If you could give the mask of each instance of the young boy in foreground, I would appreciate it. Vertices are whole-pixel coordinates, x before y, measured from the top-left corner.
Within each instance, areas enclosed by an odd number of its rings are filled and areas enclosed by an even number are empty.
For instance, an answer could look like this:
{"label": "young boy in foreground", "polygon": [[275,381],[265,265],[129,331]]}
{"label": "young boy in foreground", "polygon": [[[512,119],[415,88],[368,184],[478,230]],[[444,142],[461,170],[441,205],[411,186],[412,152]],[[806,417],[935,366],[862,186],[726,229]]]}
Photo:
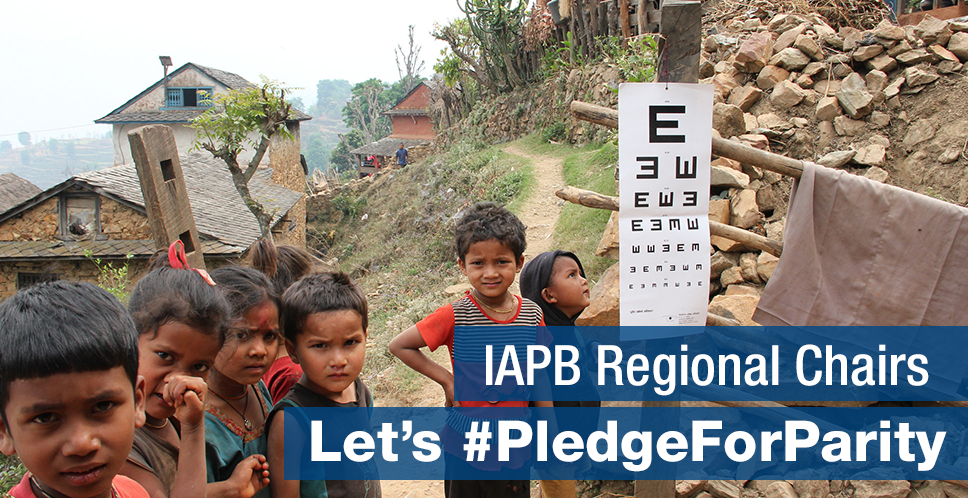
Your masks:
{"label": "young boy in foreground", "polygon": [[[368,318],[368,305],[362,289],[343,273],[323,273],[305,277],[291,286],[283,295],[282,325],[290,358],[304,369],[302,377],[270,413],[267,425],[269,429],[268,454],[269,464],[281,476],[270,480],[272,498],[319,497],[380,498],[381,490],[375,466],[369,462],[361,463],[359,467],[363,480],[300,481],[283,479],[286,416],[281,416],[285,407],[372,407],[372,395],[360,377],[365,359]],[[303,427],[303,433],[308,433],[308,427]]]}
{"label": "young boy in foreground", "polygon": [[100,288],[87,283],[58,281],[34,286],[19,292],[0,305],[0,435],[0,450],[7,455],[17,453],[29,473],[8,494],[16,498],[52,497],[91,498],[148,498],[146,491],[129,478],[117,475],[131,448],[135,430],[144,423],[144,381],[137,376],[139,354],[137,333],[133,322],[118,300]]}
{"label": "young boy in foreground", "polygon": [[[468,277],[473,289],[460,300],[442,307],[393,339],[389,345],[390,351],[410,367],[441,385],[445,393],[445,406],[482,407],[500,407],[527,410],[528,400],[496,400],[492,402],[476,400],[456,400],[454,394],[454,374],[422,353],[421,348],[428,347],[432,352],[442,345],[447,345],[451,353],[451,362],[464,360],[470,352],[455,348],[455,343],[472,342],[472,338],[460,337],[455,342],[455,327],[507,325],[534,327],[535,333],[528,337],[519,334],[504,339],[508,342],[517,341],[518,350],[524,351],[526,343],[535,344],[540,342],[536,336],[538,326],[543,324],[541,308],[534,302],[511,294],[508,290],[523,265],[526,245],[525,228],[521,221],[506,209],[490,202],[476,204],[465,211],[455,230],[455,242],[460,270]],[[471,467],[480,470],[500,470],[470,465],[463,457],[448,450],[445,441],[445,495],[449,497],[477,496],[488,497],[527,497],[530,493],[528,480],[507,480],[475,481],[454,479],[472,472]],[[452,427],[463,423],[449,418],[446,431],[461,433]],[[512,461],[503,466],[509,468],[519,468],[525,463]],[[551,402],[541,401],[534,404],[550,408]],[[495,350],[503,350],[503,344],[493,344]]]}

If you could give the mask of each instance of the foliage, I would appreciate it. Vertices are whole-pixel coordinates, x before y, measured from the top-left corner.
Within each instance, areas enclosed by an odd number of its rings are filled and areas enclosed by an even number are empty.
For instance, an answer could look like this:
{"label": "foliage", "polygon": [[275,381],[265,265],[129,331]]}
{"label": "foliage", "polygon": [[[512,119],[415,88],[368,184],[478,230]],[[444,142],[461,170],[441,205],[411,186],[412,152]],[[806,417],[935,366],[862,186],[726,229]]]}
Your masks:
{"label": "foliage", "polygon": [[629,82],[652,82],[655,78],[658,51],[657,44],[657,38],[649,36],[629,40],[627,48],[623,50],[621,46],[621,39],[617,37],[610,37],[604,43],[605,52],[608,59],[618,67],[623,78]]}
{"label": "foliage", "polygon": [[497,178],[488,186],[484,196],[486,200],[506,204],[523,191],[528,181],[528,176],[526,171],[520,170],[515,170]]}
{"label": "foliage", "polygon": [[302,112],[306,112],[306,107],[304,102],[301,97],[294,97],[290,98],[289,102],[293,108],[298,110]]}
{"label": "foliage", "polygon": [[0,153],[8,151],[12,149],[12,145],[10,141],[8,140],[2,140],[4,141],[0,141]]}
{"label": "foliage", "polygon": [[304,133],[301,141],[302,151],[305,156],[310,170],[310,174],[314,170],[324,171],[330,166],[330,154],[338,142],[329,142],[319,133]]}
{"label": "foliage", "polygon": [[553,124],[542,132],[541,135],[542,140],[546,142],[552,141],[559,142],[567,137],[567,127],[565,123],[560,121]]}
{"label": "foliage", "polygon": [[123,264],[117,264],[113,261],[103,261],[101,258],[93,256],[92,250],[84,250],[84,256],[95,264],[98,270],[98,286],[109,292],[119,299],[122,303],[126,305],[128,300],[129,294],[127,287],[130,282],[129,275],[129,262],[133,255],[128,253]]}
{"label": "foliage", "polygon": [[316,109],[314,116],[324,116],[334,119],[340,119],[343,108],[351,96],[352,85],[346,80],[319,80],[317,84]]}
{"label": "foliage", "polygon": [[31,145],[31,136],[29,132],[25,131],[18,132],[18,140],[21,144],[21,145],[25,147]]}
{"label": "foliage", "polygon": [[339,135],[340,142],[331,152],[329,162],[338,172],[355,171],[356,167],[355,160],[349,151],[365,145],[363,133],[358,130],[351,130],[349,133]]}
{"label": "foliage", "polygon": [[0,495],[6,496],[5,494],[13,487],[17,485],[27,470],[16,455],[4,455],[0,454]]}
{"label": "foliage", "polygon": [[[592,209],[567,202],[562,208],[553,238],[557,247],[575,247],[574,251],[582,261],[588,278],[593,281],[597,280],[614,261],[610,259],[596,256],[595,251],[611,213],[606,210]],[[563,173],[566,185],[572,186],[601,193],[605,195],[615,195],[615,168],[618,162],[618,147],[612,143],[599,146],[592,145],[568,155],[563,162]]]}
{"label": "foliage", "polygon": [[[257,170],[273,136],[278,135],[286,139],[293,139],[286,125],[292,105],[285,99],[292,89],[263,77],[261,86],[232,90],[227,93],[215,95],[210,109],[192,121],[192,126],[197,134],[192,148],[205,150],[226,163],[241,197],[258,221],[264,237],[271,237],[270,229],[272,216],[249,192],[248,183]],[[254,155],[243,171],[238,161],[238,156],[247,145],[254,149]],[[249,137],[249,133],[258,133],[258,142]]]}
{"label": "foliage", "polygon": [[345,215],[354,218],[360,216],[366,205],[367,201],[365,197],[357,197],[355,198],[346,194],[341,194],[334,198],[332,202],[334,207],[340,211]]}
{"label": "foliage", "polygon": [[409,47],[408,52],[404,55],[404,49],[399,44],[395,50],[395,55],[398,71],[404,90],[408,92],[415,87],[420,80],[419,74],[424,68],[424,61],[419,59],[421,47],[415,44],[414,37],[414,25],[409,25],[408,30]]}
{"label": "foliage", "polygon": [[30,165],[31,159],[31,158],[30,154],[28,150],[21,150],[20,153],[21,164],[26,166]]}

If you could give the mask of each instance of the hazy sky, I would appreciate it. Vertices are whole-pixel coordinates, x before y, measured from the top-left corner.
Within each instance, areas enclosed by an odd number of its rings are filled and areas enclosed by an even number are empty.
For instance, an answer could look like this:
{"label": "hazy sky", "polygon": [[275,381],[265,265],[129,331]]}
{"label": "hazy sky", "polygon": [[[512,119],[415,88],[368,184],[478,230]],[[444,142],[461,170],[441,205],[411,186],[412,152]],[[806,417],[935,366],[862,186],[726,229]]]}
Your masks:
{"label": "hazy sky", "polygon": [[257,83],[261,74],[303,89],[295,93],[308,105],[315,101],[315,86],[319,79],[345,79],[354,84],[374,76],[388,82],[399,80],[394,54],[397,44],[407,49],[407,25],[415,24],[415,38],[426,66],[421,76],[431,76],[433,64],[445,44],[434,40],[429,34],[435,22],[444,23],[462,16],[456,0],[368,0],[214,1],[24,0],[5,2],[0,12],[0,140],[10,140],[15,147],[20,146],[16,136],[19,131],[30,131],[35,142],[46,137],[86,136],[111,130],[108,125],[93,125],[94,120],[104,116],[164,76],[158,55],[170,55],[175,69],[188,61],[232,72]]}

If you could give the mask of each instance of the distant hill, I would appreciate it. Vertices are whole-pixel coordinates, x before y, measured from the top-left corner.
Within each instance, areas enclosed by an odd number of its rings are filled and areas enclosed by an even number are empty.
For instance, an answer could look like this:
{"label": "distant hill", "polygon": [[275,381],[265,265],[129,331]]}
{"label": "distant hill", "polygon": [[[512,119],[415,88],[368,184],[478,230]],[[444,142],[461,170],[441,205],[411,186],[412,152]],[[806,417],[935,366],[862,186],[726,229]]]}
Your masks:
{"label": "distant hill", "polygon": [[99,139],[82,139],[60,140],[54,139],[40,142],[21,148],[17,148],[0,153],[0,173],[12,172],[45,190],[65,180],[74,174],[101,169],[113,165],[114,158],[112,141],[109,137]]}

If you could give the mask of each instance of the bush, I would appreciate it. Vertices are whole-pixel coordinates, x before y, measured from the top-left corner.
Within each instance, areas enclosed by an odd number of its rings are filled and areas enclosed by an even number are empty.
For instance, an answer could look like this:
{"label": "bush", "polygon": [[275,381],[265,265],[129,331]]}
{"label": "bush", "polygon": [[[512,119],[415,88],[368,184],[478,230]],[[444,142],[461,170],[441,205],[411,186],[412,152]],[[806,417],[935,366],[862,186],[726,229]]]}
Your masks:
{"label": "bush", "polygon": [[332,202],[334,207],[340,211],[345,215],[354,218],[360,215],[366,205],[366,197],[359,197],[355,198],[345,194],[341,194],[334,198]]}
{"label": "bush", "polygon": [[556,122],[542,132],[542,140],[546,142],[554,141],[556,142],[560,142],[566,138],[567,134],[567,126],[562,122]]}

